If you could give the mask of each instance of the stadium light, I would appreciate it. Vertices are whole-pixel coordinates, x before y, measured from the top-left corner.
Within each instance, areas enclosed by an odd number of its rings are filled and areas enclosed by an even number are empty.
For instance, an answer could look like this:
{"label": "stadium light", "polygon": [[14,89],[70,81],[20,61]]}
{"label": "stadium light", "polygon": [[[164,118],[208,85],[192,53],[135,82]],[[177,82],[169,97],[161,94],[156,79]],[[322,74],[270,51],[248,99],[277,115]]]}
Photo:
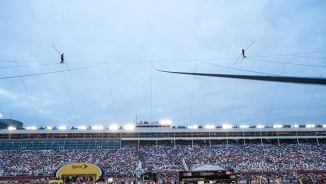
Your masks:
{"label": "stadium light", "polygon": [[6,129],[11,130],[16,130],[16,127],[10,126]]}
{"label": "stadium light", "polygon": [[91,129],[96,130],[102,130],[103,128],[103,126],[99,125],[94,125],[96,126],[92,126]]}
{"label": "stadium light", "polygon": [[326,128],[326,124],[325,124],[321,127]]}
{"label": "stadium light", "polygon": [[110,125],[109,128],[111,130],[117,130],[119,127],[118,126],[114,124],[115,125]]}
{"label": "stadium light", "polygon": [[0,112],[0,118],[3,116]]}
{"label": "stadium light", "polygon": [[166,120],[161,120],[159,123],[162,125],[171,125],[172,121],[170,120],[164,119]]}
{"label": "stadium light", "polygon": [[295,124],[290,127],[294,128],[296,128],[300,127],[296,124]]}
{"label": "stadium light", "polygon": [[317,126],[312,124],[308,124],[307,123],[306,128],[315,128]]}
{"label": "stadium light", "polygon": [[135,126],[131,124],[127,124],[129,125],[126,125],[125,124],[124,129],[128,130],[132,130],[135,129]]}
{"label": "stadium light", "polygon": [[81,130],[86,130],[86,126],[78,126],[78,129]]}
{"label": "stadium light", "polygon": [[273,125],[273,128],[282,128],[284,126],[282,125]]}
{"label": "stadium light", "polygon": [[257,125],[257,128],[264,128],[266,126],[262,125]]}
{"label": "stadium light", "polygon": [[249,125],[241,125],[238,127],[243,128],[249,128]]}
{"label": "stadium light", "polygon": [[216,127],[213,125],[207,125],[206,124],[205,129],[214,129]]}
{"label": "stadium light", "polygon": [[26,130],[34,130],[38,129],[34,126],[29,126],[31,127],[26,127]]}
{"label": "stadium light", "polygon": [[65,126],[59,126],[58,129],[61,130],[66,130],[68,128]]}
{"label": "stadium light", "polygon": [[50,126],[48,126],[47,129],[50,130],[53,128]]}
{"label": "stadium light", "polygon": [[191,125],[187,127],[189,128],[187,129],[198,129],[198,125]]}
{"label": "stadium light", "polygon": [[231,129],[232,127],[232,125],[225,124],[221,126],[223,127],[221,128],[226,129]]}

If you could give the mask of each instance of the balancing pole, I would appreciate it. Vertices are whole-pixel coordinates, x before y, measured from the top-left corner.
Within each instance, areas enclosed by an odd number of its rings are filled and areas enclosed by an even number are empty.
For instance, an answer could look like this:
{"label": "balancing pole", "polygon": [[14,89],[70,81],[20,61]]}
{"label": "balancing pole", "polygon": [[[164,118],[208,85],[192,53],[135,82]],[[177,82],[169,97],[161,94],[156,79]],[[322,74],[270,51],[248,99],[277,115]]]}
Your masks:
{"label": "balancing pole", "polygon": [[[254,42],[253,42],[244,50],[246,51],[250,46],[254,44]],[[240,55],[234,64],[235,65],[241,56],[243,54],[240,54]]]}
{"label": "balancing pole", "polygon": [[[52,47],[57,51],[60,56],[62,54],[57,50],[55,46]],[[69,71],[70,71],[70,69],[67,63],[66,62],[65,60],[64,62],[66,65]]]}

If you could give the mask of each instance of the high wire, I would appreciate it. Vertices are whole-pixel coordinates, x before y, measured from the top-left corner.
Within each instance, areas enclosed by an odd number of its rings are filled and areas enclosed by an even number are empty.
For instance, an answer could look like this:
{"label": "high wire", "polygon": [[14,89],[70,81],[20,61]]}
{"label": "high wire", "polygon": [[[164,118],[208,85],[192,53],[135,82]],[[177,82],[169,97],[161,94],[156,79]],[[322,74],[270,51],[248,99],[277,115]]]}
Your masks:
{"label": "high wire", "polygon": [[[225,68],[238,71],[239,70],[244,71],[250,73],[263,74],[267,75],[278,76],[278,74],[269,73],[256,71],[251,70],[241,69],[225,66],[211,63],[203,61],[198,60],[200,61],[199,62],[210,65],[216,66],[221,68]],[[324,66],[320,65],[311,65],[301,64],[291,63],[287,62],[286,65],[294,65],[315,67],[324,68]],[[271,62],[274,63],[281,64],[281,62]],[[248,60],[250,60],[249,58]],[[284,65],[284,62],[283,63]]]}
{"label": "high wire", "polygon": [[304,54],[308,54],[317,53],[326,52],[326,50],[321,50],[323,51],[314,51],[306,52],[292,53],[278,54],[270,55],[254,56],[250,56],[250,58],[256,58],[269,57],[273,57],[284,56],[288,55],[289,57],[289,55],[293,56],[291,55]]}
{"label": "high wire", "polygon": [[[224,66],[211,63],[205,61],[212,60],[210,61],[222,60],[224,59],[198,59],[197,61],[204,63],[221,67],[225,68],[234,69],[234,68]],[[322,68],[325,66],[321,65],[307,64],[298,63],[288,62],[285,64],[290,65],[303,66],[314,67],[318,67]],[[267,60],[258,59],[254,59],[251,57],[252,58],[248,58],[245,60],[252,61],[256,61],[263,62],[280,64],[284,64],[284,62],[273,61]],[[19,68],[26,67],[36,66],[55,65],[60,65],[60,63],[55,63],[57,64],[45,62],[48,64],[40,64],[22,65],[18,65]],[[2,68],[15,68],[18,66],[14,65],[16,66],[0,66],[0,70]],[[109,62],[107,62],[79,62],[82,63],[95,63],[104,64]],[[318,58],[312,57],[308,57],[306,58],[321,59],[326,59],[326,58]],[[290,56],[301,57],[306,57],[304,56],[298,56],[292,55]],[[120,62],[110,62],[111,63],[122,63]],[[233,58],[225,58],[228,59],[235,59]],[[161,62],[159,61],[153,61],[156,62]],[[73,70],[77,70],[75,69],[70,69]],[[67,71],[69,70],[64,70]],[[97,66],[96,64],[95,66]]]}
{"label": "high wire", "polygon": [[325,60],[326,58],[322,57],[318,57],[304,56],[300,56],[293,54],[289,55],[295,57],[307,58],[314,59],[318,59]]}
{"label": "high wire", "polygon": [[[314,67],[318,67],[322,68],[325,66],[321,65],[305,64],[299,63],[287,62],[286,65],[290,65],[303,66]],[[263,62],[272,63],[280,64],[284,64],[284,62],[272,61],[257,59],[247,58],[249,59],[245,59],[247,60]],[[289,55],[286,55],[287,58]]]}
{"label": "high wire", "polygon": [[[68,70],[62,70],[58,71],[46,72],[41,73],[29,74],[18,76],[12,76],[4,77],[0,77],[0,81],[2,79],[9,79],[21,77],[29,77],[33,76],[44,75],[56,73],[60,73],[64,71],[70,71]],[[106,63],[102,63],[94,65],[84,67],[76,68],[69,70],[71,71],[84,69],[94,67],[105,64]]]}
{"label": "high wire", "polygon": [[[18,76],[14,76],[0,77],[0,81],[2,79],[9,79],[21,77],[28,77],[40,75],[45,75],[50,74],[63,72],[62,71],[61,69],[60,71],[56,71],[39,73],[29,74]],[[86,69],[89,68],[94,67],[108,63],[109,62],[101,62],[101,63],[94,65],[82,67],[70,69],[70,71]],[[234,70],[239,70],[239,69],[226,66],[224,66],[207,62],[199,60],[198,60],[199,62],[207,64],[229,69]],[[240,71],[244,71],[252,73],[262,74],[273,75],[277,76],[277,74],[268,73],[249,70],[240,69],[242,70]],[[305,64],[291,63],[288,62],[285,64],[290,65],[308,66],[317,67],[323,67],[325,66],[319,65],[309,65]],[[281,65],[281,62],[273,61],[255,60],[257,61],[269,62],[276,63],[280,63]],[[253,60],[255,59],[246,59],[249,60]],[[6,67],[0,67],[1,68],[8,68]],[[69,71],[67,70],[63,70],[64,71]],[[15,68],[17,67],[16,65]],[[22,66],[17,66],[20,67]]]}
{"label": "high wire", "polygon": [[[145,62],[172,62],[176,61],[183,62],[192,62],[198,60],[233,60],[238,58],[230,57],[227,57],[223,58],[207,58],[187,59],[174,59],[154,60],[131,60],[113,61],[109,63],[126,63]],[[295,53],[275,54],[271,55],[253,56],[251,54],[250,59],[255,58],[274,57],[279,56],[283,56],[285,57],[286,55],[290,56],[303,57],[319,59],[326,59],[326,58],[321,58],[306,56],[298,56],[298,54],[310,54],[315,53],[326,52],[326,50],[324,50],[320,51],[302,52]],[[36,62],[34,61],[30,61],[16,60],[12,60],[0,59],[0,63],[3,62]],[[90,61],[88,62],[70,62],[71,64],[76,63],[107,63],[105,62],[98,62]],[[53,63],[51,62],[37,62],[40,63]],[[61,52],[56,51],[59,53]]]}
{"label": "high wire", "polygon": [[[55,64],[51,63],[47,64],[38,64],[24,65],[18,65],[18,67],[22,68],[23,67],[28,67],[37,66],[52,65],[57,65],[60,63]],[[1,67],[0,68],[16,68],[17,66],[3,66]]]}
{"label": "high wire", "polygon": [[277,76],[277,74],[268,73],[264,72],[253,71],[251,70],[240,69],[231,67],[224,66],[215,64],[202,61],[199,61],[199,62],[215,66],[223,68],[225,68],[238,71],[241,70],[239,71],[243,71],[251,73],[264,74]]}
{"label": "high wire", "polygon": [[[233,58],[221,58],[217,59],[208,59],[188,60],[159,60],[145,61],[147,60],[139,61],[133,61],[115,62],[111,62],[109,63],[114,63],[135,62],[157,62],[176,61],[197,61],[212,65],[218,66],[220,67],[227,68],[235,70],[239,70],[234,68],[233,68],[205,62],[203,61],[212,60],[216,60],[235,59]],[[32,74],[23,75],[19,76],[14,76],[0,77],[0,81],[2,79],[8,79],[22,77],[26,77],[33,76],[50,74],[62,72],[62,71],[50,71],[52,72],[47,72]],[[246,60],[252,60],[265,62],[278,63],[283,63],[281,62],[272,61],[260,60],[256,60],[252,58],[256,58],[268,57],[279,56],[287,56],[283,54],[281,55],[273,55],[261,56],[251,57]],[[322,50],[324,51],[318,51],[295,53],[287,54],[292,56],[293,55],[297,57],[306,57],[304,56],[298,56],[295,54],[308,54],[315,53],[326,52],[326,50]],[[325,67],[320,65],[304,64],[292,63],[288,62],[285,64],[290,65],[308,66],[317,67]],[[95,65],[77,68],[74,69],[64,70],[63,71],[78,70],[86,68],[94,67],[99,65],[107,63],[108,62],[95,62],[100,64]],[[17,61],[17,62],[13,60],[0,60],[0,61],[11,62],[16,62],[16,66],[18,62],[32,62],[30,61]],[[247,70],[240,70],[249,72],[254,73],[268,74],[268,73],[259,72]],[[75,62],[78,63],[95,63],[93,62]],[[59,54],[60,52],[53,46]],[[41,63],[50,63],[48,62],[38,62]],[[1,68],[11,68],[9,67],[0,67]],[[315,58],[318,59],[325,59],[323,58]],[[24,66],[18,66],[21,67],[26,67]],[[276,75],[274,74],[269,74],[271,75]]]}

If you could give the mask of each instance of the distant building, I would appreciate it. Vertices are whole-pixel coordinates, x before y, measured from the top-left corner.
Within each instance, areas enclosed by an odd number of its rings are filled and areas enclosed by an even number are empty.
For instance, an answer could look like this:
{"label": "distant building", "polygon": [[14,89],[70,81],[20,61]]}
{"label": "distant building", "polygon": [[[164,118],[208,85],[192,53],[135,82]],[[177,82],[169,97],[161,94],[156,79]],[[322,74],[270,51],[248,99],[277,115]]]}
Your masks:
{"label": "distant building", "polygon": [[11,127],[15,127],[17,129],[22,129],[23,127],[23,123],[19,121],[11,119],[0,119],[0,129],[5,129],[11,126]]}

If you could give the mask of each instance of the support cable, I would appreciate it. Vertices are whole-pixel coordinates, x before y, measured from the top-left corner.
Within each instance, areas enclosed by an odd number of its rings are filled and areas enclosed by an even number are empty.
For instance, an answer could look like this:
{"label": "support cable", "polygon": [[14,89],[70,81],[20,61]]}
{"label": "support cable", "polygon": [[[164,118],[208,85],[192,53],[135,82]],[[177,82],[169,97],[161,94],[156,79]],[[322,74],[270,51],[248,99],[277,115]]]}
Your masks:
{"label": "support cable", "polygon": [[[302,123],[303,124],[306,118],[307,114],[309,110],[313,99],[315,95],[317,89],[319,85],[317,84],[315,87],[313,94],[311,98],[308,106],[306,110],[305,114],[303,118]],[[322,76],[324,72],[326,64],[325,62],[325,65],[319,77],[320,78],[322,78]]]}
{"label": "support cable", "polygon": [[5,115],[1,109],[0,110],[0,120],[2,116],[6,119],[7,119]]}
{"label": "support cable", "polygon": [[[239,79],[237,79],[236,86],[234,94],[232,103],[231,110],[229,118],[229,121],[227,122],[231,123],[231,120],[233,112],[234,104],[237,92],[238,85],[239,81]],[[242,61],[241,61],[238,74],[239,76],[241,71],[242,65]]]}
{"label": "support cable", "polygon": [[[193,80],[192,96],[191,102],[190,115],[190,125],[192,121],[192,114],[193,104],[194,94],[194,90],[196,78],[195,74]],[[196,74],[197,61],[196,59],[195,66],[195,72]]]}
{"label": "support cable", "polygon": [[32,108],[34,115],[35,118],[38,125],[39,127],[39,123],[35,112],[34,108],[30,99],[30,97],[25,84],[19,68],[17,64],[18,63],[16,63],[19,74],[21,77],[20,77],[22,82],[27,96],[30,104]]}
{"label": "support cable", "polygon": [[108,64],[106,63],[107,72],[108,74],[109,88],[111,98],[112,108],[113,113],[114,117],[114,122],[116,123],[115,111],[114,107],[113,98],[111,85],[109,72],[108,68]]}
{"label": "support cable", "polygon": [[[267,122],[267,126],[270,118],[270,117],[274,104],[276,97],[279,87],[280,81],[279,83],[278,81],[277,86],[273,99],[272,104],[268,115]],[[282,76],[283,76],[283,72],[287,61],[287,55],[286,55],[284,63],[282,68],[281,75]]]}
{"label": "support cable", "polygon": [[66,86],[67,90],[70,100],[71,104],[74,114],[77,125],[78,127],[79,125],[75,111],[72,101],[69,89],[67,83],[66,78],[62,67],[61,65],[62,72]]}
{"label": "support cable", "polygon": [[152,97],[153,99],[152,94],[152,66],[151,68],[151,122],[153,122],[152,115]]}

